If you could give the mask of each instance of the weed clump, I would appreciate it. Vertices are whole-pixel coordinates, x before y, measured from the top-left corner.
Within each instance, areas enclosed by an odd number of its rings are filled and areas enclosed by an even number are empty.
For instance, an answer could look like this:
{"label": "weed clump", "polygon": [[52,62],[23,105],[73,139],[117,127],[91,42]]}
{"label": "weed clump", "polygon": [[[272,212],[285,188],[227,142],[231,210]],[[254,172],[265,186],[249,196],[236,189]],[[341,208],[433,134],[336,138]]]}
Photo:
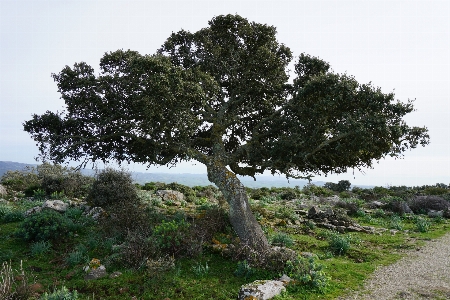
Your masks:
{"label": "weed clump", "polygon": [[300,258],[287,262],[283,273],[290,277],[293,280],[288,284],[287,289],[289,291],[297,292],[303,288],[306,287],[317,290],[322,293],[324,293],[329,284],[330,279],[323,270],[323,266],[317,263],[314,258]]}
{"label": "weed clump", "polygon": [[78,294],[79,293],[75,290],[72,292],[68,290],[65,286],[63,286],[59,289],[57,289],[50,294],[46,293],[45,293],[41,296],[40,300],[58,300],[62,299],[67,300],[75,300],[79,299]]}

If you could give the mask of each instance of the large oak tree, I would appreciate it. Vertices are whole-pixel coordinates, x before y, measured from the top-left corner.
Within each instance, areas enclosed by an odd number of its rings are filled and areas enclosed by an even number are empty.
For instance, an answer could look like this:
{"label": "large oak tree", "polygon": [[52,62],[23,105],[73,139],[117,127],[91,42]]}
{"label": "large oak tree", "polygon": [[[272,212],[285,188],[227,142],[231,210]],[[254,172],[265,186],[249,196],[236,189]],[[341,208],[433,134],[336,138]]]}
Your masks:
{"label": "large oak tree", "polygon": [[240,240],[258,252],[270,249],[267,240],[250,209],[244,187],[236,175],[252,176],[268,171],[292,177],[345,172],[350,168],[371,167],[374,162],[388,155],[398,157],[407,149],[428,144],[427,128],[409,127],[402,118],[413,110],[412,100],[404,103],[395,100],[393,93],[385,94],[370,84],[360,84],[352,76],[334,73],[326,61],[302,53],[295,63],[295,78],[289,82],[288,65],[293,57],[289,48],[277,41],[275,27],[251,22],[237,15],[227,15],[213,18],[207,27],[194,33],[183,30],[172,34],[154,55],[142,55],[137,52],[120,50],[104,54],[100,62],[100,74],[95,74],[92,67],[83,62],[64,68],[59,74],[52,74],[66,106],[63,112],[47,112],[24,123],[24,128],[37,143],[44,158],[60,163],[67,160],[74,160],[79,162],[98,161],[136,162],[151,165],[176,164],[181,161],[196,160],[206,165],[209,180],[217,185],[230,205],[230,220]]}

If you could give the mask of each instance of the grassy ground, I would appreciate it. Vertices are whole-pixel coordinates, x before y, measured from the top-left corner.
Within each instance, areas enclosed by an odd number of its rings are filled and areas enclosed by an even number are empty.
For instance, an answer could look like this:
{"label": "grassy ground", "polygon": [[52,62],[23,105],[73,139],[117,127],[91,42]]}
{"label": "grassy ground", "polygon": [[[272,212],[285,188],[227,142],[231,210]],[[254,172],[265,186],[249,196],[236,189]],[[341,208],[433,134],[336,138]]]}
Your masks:
{"label": "grassy ground", "polygon": [[[214,242],[210,240],[204,241],[201,252],[193,257],[178,256],[172,267],[155,271],[149,270],[144,261],[140,268],[131,268],[119,263],[120,253],[116,251],[118,241],[104,236],[104,229],[95,223],[89,223],[81,230],[77,230],[74,234],[62,237],[47,244],[26,241],[16,234],[24,219],[16,220],[12,217],[0,223],[0,260],[3,264],[10,263],[15,271],[15,286],[19,285],[24,276],[30,283],[37,282],[42,286],[34,292],[34,298],[39,299],[43,292],[52,292],[66,286],[70,291],[77,290],[81,299],[235,299],[241,286],[246,283],[259,279],[272,279],[280,277],[280,272],[262,270],[255,268],[244,276],[236,276],[238,261],[213,249]],[[393,263],[405,254],[405,250],[418,248],[428,240],[437,238],[450,231],[449,221],[441,218],[431,219],[425,216],[400,216],[379,210],[365,211],[361,209],[353,219],[358,224],[388,229],[380,234],[354,233],[338,234],[316,226],[304,217],[300,217],[295,211],[298,201],[285,201],[275,196],[269,199],[251,201],[252,208],[271,242],[284,244],[299,253],[308,252],[317,254],[316,264],[323,266],[323,270],[330,279],[326,288],[320,291],[309,286],[292,288],[275,299],[334,299],[362,286],[365,279],[379,266]],[[159,214],[166,214],[172,217],[177,213],[201,215],[203,210],[213,206],[204,196],[178,207],[175,203],[156,202],[149,192],[147,198],[143,197],[143,205],[157,209]],[[107,266],[108,274],[119,271],[123,274],[115,278],[106,277],[95,280],[84,280],[86,273],[83,269],[95,257]],[[43,202],[36,202],[27,198],[23,198],[1,204],[8,209],[2,216],[27,209]],[[233,238],[229,231],[216,233],[215,240],[221,244]],[[22,262],[23,274],[19,270]],[[333,246],[333,241],[341,244]]]}

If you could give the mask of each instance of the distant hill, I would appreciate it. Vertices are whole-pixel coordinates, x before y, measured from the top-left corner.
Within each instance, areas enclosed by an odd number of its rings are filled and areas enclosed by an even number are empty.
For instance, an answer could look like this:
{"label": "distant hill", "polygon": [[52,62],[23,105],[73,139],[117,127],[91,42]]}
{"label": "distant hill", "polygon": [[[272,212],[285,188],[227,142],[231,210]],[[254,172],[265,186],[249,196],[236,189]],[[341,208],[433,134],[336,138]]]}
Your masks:
{"label": "distant hill", "polygon": [[23,170],[28,166],[35,166],[38,164],[27,164],[15,162],[7,161],[0,161],[0,177],[8,171],[10,170],[12,171],[19,170]]}
{"label": "distant hill", "polygon": [[[204,186],[212,184],[212,183],[208,181],[206,174],[190,174],[154,173],[132,172],[132,177],[136,183],[143,184],[149,182],[159,182],[170,183],[175,182],[189,186]],[[266,187],[293,187],[297,186],[302,187],[308,183],[306,180],[291,179],[288,181],[285,177],[279,176],[261,175],[256,177],[256,181],[250,177],[240,177],[240,179],[245,186],[253,188]],[[6,161],[0,161],[0,177],[9,170],[24,170],[28,166],[36,166],[36,164],[28,164]],[[90,169],[83,169],[82,173],[86,175],[93,175],[94,171]],[[317,185],[323,185],[325,182],[312,182]]]}

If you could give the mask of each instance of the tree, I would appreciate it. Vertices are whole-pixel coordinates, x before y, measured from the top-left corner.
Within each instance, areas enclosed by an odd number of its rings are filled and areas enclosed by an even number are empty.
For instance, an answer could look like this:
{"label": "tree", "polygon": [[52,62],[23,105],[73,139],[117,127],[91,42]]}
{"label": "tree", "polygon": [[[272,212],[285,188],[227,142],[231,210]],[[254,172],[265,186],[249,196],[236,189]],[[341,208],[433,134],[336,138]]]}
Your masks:
{"label": "tree", "polygon": [[75,160],[85,165],[89,161],[130,161],[151,165],[176,164],[181,161],[196,160],[206,165],[209,180],[217,185],[230,205],[229,215],[233,227],[242,242],[259,252],[270,249],[267,240],[250,209],[244,187],[235,175],[253,176],[268,171],[292,177],[310,178],[313,174],[346,172],[348,168],[371,167],[373,162],[388,155],[398,157],[407,149],[428,144],[427,128],[407,127],[402,117],[413,110],[412,100],[405,103],[395,101],[393,93],[384,94],[370,84],[359,84],[352,76],[334,73],[326,61],[302,53],[295,64],[295,76],[293,83],[289,83],[288,66],[292,59],[291,49],[277,41],[275,27],[249,21],[237,15],[226,15],[213,18],[207,27],[194,33],[183,30],[172,34],[154,55],[142,55],[137,52],[120,50],[104,54],[100,62],[100,73],[96,76],[92,67],[83,62],[64,68],[59,74],[52,74],[67,108],[61,112],[47,112],[24,123],[24,130],[29,132],[39,147],[42,157],[57,162]]}
{"label": "tree", "polygon": [[336,192],[340,192],[347,191],[350,189],[351,185],[350,181],[346,180],[340,180],[337,184],[332,182],[328,182],[324,184],[324,187]]}

